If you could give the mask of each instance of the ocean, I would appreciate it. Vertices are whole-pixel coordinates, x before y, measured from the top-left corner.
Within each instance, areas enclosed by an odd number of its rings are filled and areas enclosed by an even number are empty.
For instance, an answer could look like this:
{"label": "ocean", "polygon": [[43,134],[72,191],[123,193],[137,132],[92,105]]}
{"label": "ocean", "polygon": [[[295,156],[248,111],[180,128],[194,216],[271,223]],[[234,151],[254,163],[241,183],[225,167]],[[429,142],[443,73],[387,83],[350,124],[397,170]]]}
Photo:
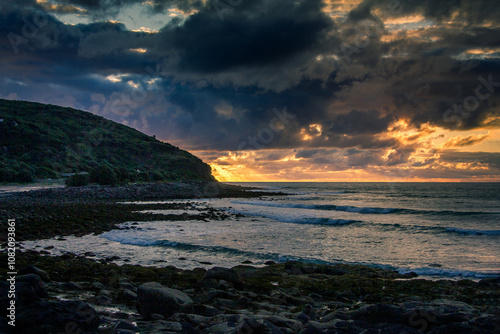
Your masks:
{"label": "ocean", "polygon": [[[246,186],[259,187],[269,192],[282,192],[287,195],[244,199],[238,198],[186,200],[170,200],[165,202],[196,202],[196,206],[201,209],[209,207],[223,209],[239,216],[231,220],[128,222],[121,226],[136,228],[113,230],[102,234],[79,237],[68,237],[64,240],[50,239],[23,243],[24,247],[36,249],[54,245],[54,254],[67,251],[79,254],[90,251],[103,258],[113,256],[121,257],[113,262],[151,266],[173,265],[179,268],[211,267],[215,266],[232,267],[246,261],[260,267],[267,261],[284,262],[290,260],[327,264],[341,263],[366,265],[396,270],[402,273],[413,272],[430,279],[453,279],[466,278],[475,280],[500,274],[500,184],[496,183],[232,183]],[[159,209],[158,213],[179,213],[186,212],[168,212]]]}

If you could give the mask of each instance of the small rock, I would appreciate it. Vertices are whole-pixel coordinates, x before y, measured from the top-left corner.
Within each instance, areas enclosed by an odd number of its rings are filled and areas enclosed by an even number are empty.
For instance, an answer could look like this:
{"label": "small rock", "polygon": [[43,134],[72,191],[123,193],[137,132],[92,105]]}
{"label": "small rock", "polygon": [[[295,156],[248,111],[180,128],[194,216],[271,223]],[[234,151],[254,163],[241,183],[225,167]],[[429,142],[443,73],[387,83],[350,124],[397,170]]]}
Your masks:
{"label": "small rock", "polygon": [[111,291],[106,289],[104,289],[100,290],[97,294],[97,296],[104,296],[109,297],[113,294],[112,293]]}
{"label": "small rock", "polygon": [[122,290],[121,298],[125,301],[125,303],[130,305],[136,302],[137,298],[137,294],[134,292],[130,290]]}
{"label": "small rock", "polygon": [[137,332],[137,326],[129,322],[125,321],[119,321],[114,327],[115,330],[129,330],[135,332],[133,333]]}
{"label": "small rock", "polygon": [[99,296],[95,297],[95,303],[98,305],[102,305],[106,306],[107,305],[111,305],[113,302],[112,298],[109,297],[104,295]]}
{"label": "small rock", "polygon": [[244,297],[240,297],[237,301],[237,305],[242,308],[248,308],[246,307],[250,306],[251,302],[248,298]]}
{"label": "small rock", "polygon": [[232,269],[228,269],[219,267],[214,267],[206,272],[201,281],[212,279],[217,279],[226,281],[231,283],[234,287],[239,288],[243,288],[244,283],[241,278],[239,274]]}
{"label": "small rock", "polygon": [[137,288],[133,285],[129,283],[120,283],[120,287],[123,289],[129,290],[135,292],[137,291]]}
{"label": "small rock", "polygon": [[153,320],[163,320],[164,318],[165,317],[161,315],[156,313],[154,313],[150,315],[150,318]]}
{"label": "small rock", "polygon": [[401,278],[408,279],[414,278],[420,276],[416,273],[414,272],[410,272],[408,273],[403,274],[402,273]]}
{"label": "small rock", "polygon": [[92,282],[92,287],[97,290],[101,290],[106,288],[105,287],[102,283],[98,282]]}
{"label": "small rock", "polygon": [[350,311],[351,318],[358,320],[362,320],[374,323],[391,322],[404,322],[406,319],[403,312],[401,308],[392,305],[382,304],[374,304],[365,306],[351,312]]}
{"label": "small rock", "polygon": [[59,288],[65,291],[82,290],[82,287],[78,284],[74,282],[68,281],[70,282],[63,282],[59,284]]}

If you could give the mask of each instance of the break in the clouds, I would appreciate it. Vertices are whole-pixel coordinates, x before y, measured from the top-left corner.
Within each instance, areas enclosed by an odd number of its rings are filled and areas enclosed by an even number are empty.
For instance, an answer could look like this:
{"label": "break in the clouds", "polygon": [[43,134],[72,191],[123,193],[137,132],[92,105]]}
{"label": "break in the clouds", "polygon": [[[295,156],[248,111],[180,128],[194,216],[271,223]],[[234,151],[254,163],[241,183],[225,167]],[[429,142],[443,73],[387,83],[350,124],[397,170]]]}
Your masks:
{"label": "break in the clouds", "polygon": [[362,180],[401,179],[498,180],[500,176],[498,161],[500,154],[500,8],[495,1],[452,0],[428,1],[392,0],[254,0],[140,0],[24,0],[0,4],[0,97],[57,104],[87,110],[133,127],[196,153],[212,165],[220,180]]}

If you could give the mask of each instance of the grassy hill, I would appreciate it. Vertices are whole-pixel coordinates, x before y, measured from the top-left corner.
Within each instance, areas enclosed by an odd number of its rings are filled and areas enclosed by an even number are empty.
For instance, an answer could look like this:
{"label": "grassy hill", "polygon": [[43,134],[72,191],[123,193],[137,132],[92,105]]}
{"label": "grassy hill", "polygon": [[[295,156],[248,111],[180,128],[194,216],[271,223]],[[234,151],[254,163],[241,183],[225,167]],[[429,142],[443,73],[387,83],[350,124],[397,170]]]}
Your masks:
{"label": "grassy hill", "polygon": [[0,99],[0,182],[31,182],[36,179],[60,178],[67,173],[88,173],[89,177],[103,170],[114,173],[117,182],[195,180],[214,181],[210,167],[192,154],[133,129],[87,112],[53,105]]}

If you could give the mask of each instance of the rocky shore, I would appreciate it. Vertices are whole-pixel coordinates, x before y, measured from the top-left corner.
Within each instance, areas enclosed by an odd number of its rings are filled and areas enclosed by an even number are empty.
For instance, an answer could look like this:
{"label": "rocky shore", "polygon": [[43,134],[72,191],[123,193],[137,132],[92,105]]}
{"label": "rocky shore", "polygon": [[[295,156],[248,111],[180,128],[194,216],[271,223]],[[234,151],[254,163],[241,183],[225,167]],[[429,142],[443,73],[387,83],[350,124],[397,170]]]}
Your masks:
{"label": "rocky shore", "polygon": [[[233,268],[221,268],[182,270],[172,266],[150,267],[114,264],[112,258],[97,260],[85,256],[68,253],[53,257],[45,251],[21,250],[16,253],[16,266],[19,270],[16,279],[16,333],[89,333],[112,334],[149,333],[232,333],[236,334],[253,333],[387,333],[391,334],[426,333],[439,334],[500,333],[500,278],[491,278],[476,282],[468,280],[453,281],[447,280],[433,281],[422,279],[413,273],[403,275],[393,271],[364,266],[339,264],[332,266],[293,262],[281,263],[267,262],[264,267],[254,266],[249,260]],[[170,198],[235,197],[256,197],[270,194],[214,183],[189,182],[174,184],[151,184],[116,187],[93,187],[50,189],[2,196],[0,206],[2,216],[16,219],[18,241],[69,235],[81,235],[106,231],[125,221],[158,220],[222,220],[235,218],[230,214],[216,209],[201,211],[197,214],[148,214],[138,210],[171,209],[191,210],[194,202],[145,204],[117,203],[140,200],[164,200]],[[0,305],[5,311],[9,304],[7,274],[1,270]],[[3,316],[0,320],[0,334],[13,329],[6,324],[10,319]],[[7,263],[7,253],[3,250],[0,254],[1,263]]]}
{"label": "rocky shore", "polygon": [[[128,221],[142,221],[204,219],[227,219],[229,216],[215,210],[202,212],[198,215],[168,215],[141,213],[140,210],[182,209],[189,210],[191,204],[166,203],[139,205],[131,203],[125,204],[120,202],[139,201],[164,201],[170,199],[185,199],[231,197],[256,197],[268,195],[278,195],[282,193],[274,193],[264,192],[246,187],[235,186],[214,182],[191,181],[185,182],[136,184],[112,187],[108,186],[96,186],[74,187],[43,189],[25,192],[15,192],[0,195],[0,217],[16,218],[16,235],[17,241],[42,239],[60,236],[74,235],[79,236],[91,233],[99,234],[112,229],[118,224]],[[7,228],[7,221],[1,220],[0,226],[4,232]],[[0,236],[0,242],[5,242],[7,235],[3,232]]]}
{"label": "rocky shore", "polygon": [[18,202],[30,202],[35,200],[39,202],[48,203],[54,202],[61,203],[68,203],[95,201],[146,201],[176,199],[214,198],[231,197],[257,197],[265,195],[278,195],[283,194],[278,192],[274,193],[260,191],[250,187],[244,187],[216,182],[196,181],[186,181],[182,182],[148,183],[141,183],[116,186],[108,186],[94,185],[79,187],[65,187],[42,189],[24,192],[18,192],[4,193],[0,194],[1,201]]}
{"label": "rocky shore", "polygon": [[[168,267],[161,268],[133,266],[119,266],[69,254],[58,257],[43,256],[31,250],[18,253],[19,264],[23,266],[16,280],[17,305],[16,328],[18,333],[114,333],[118,334],[143,333],[363,333],[440,333],[498,333],[500,328],[500,279],[486,279],[479,282],[467,281],[431,281],[413,278],[413,274],[401,275],[396,272],[363,266],[345,265],[330,266],[291,262],[282,264],[268,263],[263,269],[243,264],[230,269],[222,268],[184,270]],[[5,311],[7,284],[3,282],[1,306]],[[0,331],[7,331],[6,318],[1,319]],[[6,256],[3,252],[0,256],[3,261]]]}

